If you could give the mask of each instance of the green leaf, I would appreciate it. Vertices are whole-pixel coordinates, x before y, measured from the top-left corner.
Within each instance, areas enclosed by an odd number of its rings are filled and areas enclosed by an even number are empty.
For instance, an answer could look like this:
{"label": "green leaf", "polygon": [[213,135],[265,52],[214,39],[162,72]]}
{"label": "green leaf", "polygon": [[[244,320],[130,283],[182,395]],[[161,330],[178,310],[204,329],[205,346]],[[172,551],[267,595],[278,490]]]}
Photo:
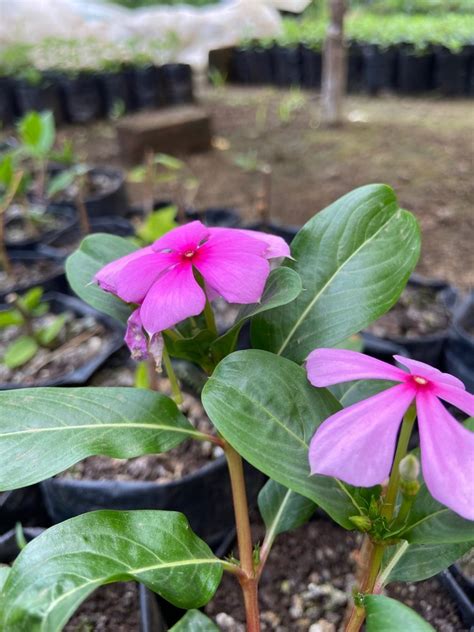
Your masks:
{"label": "green leaf", "polygon": [[43,295],[44,291],[42,287],[34,287],[29,290],[21,296],[21,302],[24,307],[29,311],[33,310],[39,306]]}
{"label": "green leaf", "polygon": [[203,389],[202,400],[207,413],[219,431],[246,460],[280,484],[308,498],[322,507],[333,519],[346,528],[354,528],[348,517],[358,512],[350,487],[333,478],[321,476],[311,476],[308,461],[308,444],[320,423],[340,408],[339,403],[326,389],[312,387],[307,380],[305,370],[289,360],[264,351],[256,350],[237,351],[227,357],[219,364]]}
{"label": "green leaf", "polygon": [[57,337],[63,328],[67,320],[67,316],[65,314],[61,314],[56,317],[47,327],[42,328],[37,332],[38,340],[41,345],[47,346],[53,342]]}
{"label": "green leaf", "polygon": [[56,632],[62,629],[79,605],[98,587],[107,583],[136,580],[180,608],[196,608],[205,604],[211,599],[221,580],[222,566],[207,545],[192,532],[184,515],[176,512],[143,510],[139,511],[99,511],[87,513],[52,527],[28,544],[18,557],[4,586],[2,611],[0,615],[0,629],[34,632]]}
{"label": "green leaf", "polygon": [[167,397],[155,392],[132,388],[113,387],[93,388],[60,388],[23,389],[0,392],[0,490],[8,490],[32,484],[59,473],[88,456],[101,455],[117,458],[130,458],[152,453],[164,452],[176,446],[185,439],[199,434],[179,411],[175,403]]}
{"label": "green leaf", "polygon": [[3,565],[0,565],[0,592],[1,592],[11,570],[9,566],[5,565],[1,564]]}
{"label": "green leaf", "polygon": [[175,220],[177,212],[177,208],[174,206],[171,206],[152,212],[143,223],[136,231],[136,235],[146,244],[151,244],[160,237],[176,227],[177,225]]}
{"label": "green leaf", "polygon": [[359,402],[387,389],[396,384],[395,382],[383,380],[358,380],[356,381],[348,382],[339,384],[329,387],[330,390],[340,402],[343,407],[347,407]]}
{"label": "green leaf", "polygon": [[162,153],[158,153],[154,155],[153,163],[160,165],[168,169],[177,171],[182,169],[186,166],[184,162],[170,155]]}
{"label": "green leaf", "polygon": [[0,161],[0,183],[4,189],[8,189],[11,185],[13,179],[14,171],[13,162],[13,158],[12,154],[6,154]]}
{"label": "green leaf", "polygon": [[145,361],[141,362],[138,362],[136,366],[135,373],[134,386],[137,388],[147,389],[150,388],[149,370],[148,363]]}
{"label": "green leaf", "polygon": [[410,545],[406,541],[394,546],[388,547],[385,552],[383,561],[382,574],[384,585],[396,581],[421,581],[437,574],[452,564],[472,548],[472,543],[446,544]]}
{"label": "green leaf", "polygon": [[34,338],[25,335],[19,337],[9,344],[3,356],[3,362],[8,368],[12,369],[20,367],[34,357],[39,348],[37,343]]}
{"label": "green leaf", "polygon": [[314,348],[335,345],[345,338],[359,331],[390,309],[398,299],[418,259],[420,248],[419,228],[416,219],[409,213],[399,208],[394,192],[386,185],[369,185],[352,191],[312,218],[300,231],[292,242],[292,254],[295,259],[284,264],[298,272],[302,279],[303,291],[292,303],[268,312],[254,320],[252,330],[252,346],[271,351],[301,363]]}
{"label": "green leaf", "polygon": [[131,312],[131,308],[115,296],[100,289],[93,279],[96,273],[108,263],[137,250],[127,239],[112,235],[97,233],[87,237],[82,241],[80,246],[66,261],[66,273],[69,284],[75,293],[82,299],[96,309],[109,315],[122,322],[126,322]]}
{"label": "green leaf", "polygon": [[306,523],[315,511],[316,505],[309,499],[281,485],[273,480],[269,480],[261,490],[258,496],[258,506],[266,527],[268,537],[272,539],[281,533],[292,530]]}
{"label": "green leaf", "polygon": [[190,610],[171,628],[169,632],[219,632],[219,628],[214,623],[214,622],[199,610]]}
{"label": "green leaf", "polygon": [[24,320],[21,314],[15,309],[8,309],[10,310],[0,311],[0,328],[1,328],[23,324]]}
{"label": "green leaf", "polygon": [[35,112],[30,112],[21,119],[18,128],[21,140],[27,152],[36,157],[45,158],[54,145],[55,135],[55,131],[54,118],[51,112],[45,112],[41,113]]}
{"label": "green leaf", "polygon": [[47,197],[51,199],[72,185],[77,177],[77,173],[74,168],[72,168],[60,172],[49,180],[47,188]]}
{"label": "green leaf", "polygon": [[407,606],[391,598],[380,595],[367,595],[364,599],[364,603],[367,617],[366,620],[366,632],[435,632],[434,628],[423,619],[414,611]]}
{"label": "green leaf", "polygon": [[225,334],[220,337],[211,345],[211,349],[215,357],[221,359],[235,349],[239,333],[246,320],[273,308],[289,303],[299,295],[302,289],[301,279],[298,274],[289,268],[279,267],[271,272],[268,279],[260,302],[256,304],[244,306],[240,311],[234,324]]}

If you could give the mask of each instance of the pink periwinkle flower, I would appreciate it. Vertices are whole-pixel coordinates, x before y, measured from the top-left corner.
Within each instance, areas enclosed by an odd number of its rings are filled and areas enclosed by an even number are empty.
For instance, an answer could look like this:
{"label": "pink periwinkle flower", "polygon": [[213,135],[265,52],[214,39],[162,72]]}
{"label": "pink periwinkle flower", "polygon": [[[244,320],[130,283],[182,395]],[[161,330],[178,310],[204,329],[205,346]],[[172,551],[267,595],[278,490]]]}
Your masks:
{"label": "pink periwinkle flower", "polygon": [[270,269],[268,259],[290,256],[289,246],[281,238],[256,231],[222,228],[208,228],[197,220],[174,229],[156,241],[153,245],[139,250],[108,264],[96,274],[95,279],[101,288],[116,295],[126,302],[140,305],[129,323],[130,335],[136,335],[137,354],[143,344],[138,340],[139,324],[151,335],[171,327],[186,318],[200,314],[205,307],[206,294],[195,278],[195,271],[199,272],[205,281],[207,294],[211,299],[218,294],[231,303],[248,304],[260,301]]}
{"label": "pink periwinkle flower", "polygon": [[313,351],[307,359],[307,371],[310,382],[315,386],[322,387],[359,379],[395,380],[399,384],[335,413],[322,423],[311,440],[309,458],[312,473],[333,476],[353,485],[367,487],[382,483],[389,475],[394,455],[398,431],[404,414],[415,400],[420,438],[422,472],[427,486],[434,498],[465,518],[474,520],[474,434],[457,422],[441,403],[441,398],[469,415],[474,415],[474,396],[468,393],[461,381],[424,363],[399,356],[393,356],[407,371],[354,351],[324,348]]}

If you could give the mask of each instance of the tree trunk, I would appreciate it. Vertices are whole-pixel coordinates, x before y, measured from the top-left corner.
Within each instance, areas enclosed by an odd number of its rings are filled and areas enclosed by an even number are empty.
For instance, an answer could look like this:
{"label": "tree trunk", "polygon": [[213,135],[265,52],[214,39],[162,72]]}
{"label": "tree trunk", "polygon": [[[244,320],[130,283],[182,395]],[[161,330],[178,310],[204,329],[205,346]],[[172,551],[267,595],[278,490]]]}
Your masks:
{"label": "tree trunk", "polygon": [[321,120],[324,125],[335,126],[342,124],[343,120],[342,108],[344,95],[346,90],[347,77],[346,54],[344,43],[344,31],[343,27],[345,10],[346,12],[345,0],[329,0],[330,22],[327,32],[323,56],[322,90],[321,99],[322,109]]}

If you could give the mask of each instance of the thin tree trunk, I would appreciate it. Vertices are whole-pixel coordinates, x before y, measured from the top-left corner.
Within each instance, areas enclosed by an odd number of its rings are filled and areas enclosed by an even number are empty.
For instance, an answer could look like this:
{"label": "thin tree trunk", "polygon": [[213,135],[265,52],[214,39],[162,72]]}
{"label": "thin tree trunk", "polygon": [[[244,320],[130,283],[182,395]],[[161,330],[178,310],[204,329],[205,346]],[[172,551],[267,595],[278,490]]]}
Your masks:
{"label": "thin tree trunk", "polygon": [[321,120],[324,125],[331,126],[341,125],[343,121],[343,99],[346,89],[347,78],[346,55],[344,43],[344,16],[346,9],[345,0],[329,0],[330,22],[327,32],[324,48],[321,103],[322,107]]}

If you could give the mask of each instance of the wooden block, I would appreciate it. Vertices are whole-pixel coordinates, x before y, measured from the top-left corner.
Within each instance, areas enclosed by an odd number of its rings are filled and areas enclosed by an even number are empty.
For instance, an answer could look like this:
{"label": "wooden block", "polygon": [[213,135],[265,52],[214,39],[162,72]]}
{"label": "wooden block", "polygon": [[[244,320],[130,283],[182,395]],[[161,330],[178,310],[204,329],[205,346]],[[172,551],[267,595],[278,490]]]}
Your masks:
{"label": "wooden block", "polygon": [[118,139],[122,157],[128,164],[136,164],[142,162],[147,151],[163,152],[171,155],[209,150],[211,146],[211,121],[209,115],[201,108],[197,106],[176,106],[171,108],[167,108],[151,111],[144,111],[124,117],[116,124]]}

